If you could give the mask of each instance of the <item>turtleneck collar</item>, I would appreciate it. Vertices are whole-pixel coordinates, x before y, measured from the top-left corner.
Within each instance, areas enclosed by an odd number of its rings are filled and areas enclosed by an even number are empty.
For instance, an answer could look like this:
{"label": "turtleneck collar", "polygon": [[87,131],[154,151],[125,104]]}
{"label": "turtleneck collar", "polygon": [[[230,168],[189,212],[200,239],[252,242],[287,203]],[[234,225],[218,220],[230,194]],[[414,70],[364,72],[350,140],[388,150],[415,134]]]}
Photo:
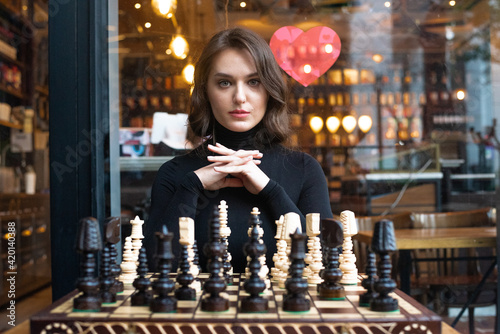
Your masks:
{"label": "turtleneck collar", "polygon": [[226,128],[220,124],[216,120],[214,130],[215,130],[214,134],[215,142],[220,143],[225,146],[232,149],[255,149],[255,134],[258,132],[260,125],[258,125],[251,129],[247,131],[243,132],[234,132]]}

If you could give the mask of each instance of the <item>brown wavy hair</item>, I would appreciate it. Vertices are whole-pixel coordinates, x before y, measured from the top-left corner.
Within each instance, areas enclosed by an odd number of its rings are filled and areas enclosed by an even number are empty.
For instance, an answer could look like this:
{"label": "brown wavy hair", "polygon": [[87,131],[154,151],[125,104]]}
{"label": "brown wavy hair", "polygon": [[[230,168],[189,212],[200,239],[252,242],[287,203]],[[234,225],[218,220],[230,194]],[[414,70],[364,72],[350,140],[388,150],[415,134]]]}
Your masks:
{"label": "brown wavy hair", "polygon": [[194,143],[204,139],[212,139],[215,119],[213,115],[207,93],[207,85],[208,77],[214,58],[221,52],[230,48],[247,49],[255,62],[260,80],[269,95],[266,112],[260,126],[255,136],[255,145],[260,146],[268,146],[272,144],[283,143],[288,139],[290,131],[289,115],[287,103],[288,89],[282,69],[278,65],[270,48],[266,41],[257,34],[247,29],[238,27],[220,31],[212,37],[204,48],[195,65],[194,82],[194,87],[191,98],[188,120],[189,124],[188,136],[190,141]]}

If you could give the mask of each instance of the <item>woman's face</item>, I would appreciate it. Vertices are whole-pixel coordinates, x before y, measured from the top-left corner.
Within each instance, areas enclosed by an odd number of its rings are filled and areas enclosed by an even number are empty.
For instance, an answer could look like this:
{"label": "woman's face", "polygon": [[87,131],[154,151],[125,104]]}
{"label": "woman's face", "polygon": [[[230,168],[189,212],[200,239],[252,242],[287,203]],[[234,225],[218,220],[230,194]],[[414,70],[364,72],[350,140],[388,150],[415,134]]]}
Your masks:
{"label": "woman's face", "polygon": [[207,93],[215,119],[223,126],[228,129],[235,132],[243,132],[254,128],[264,117],[268,100],[268,93],[260,82],[255,63],[249,52],[244,49],[231,48],[220,52],[214,59],[208,76],[207,89]]}

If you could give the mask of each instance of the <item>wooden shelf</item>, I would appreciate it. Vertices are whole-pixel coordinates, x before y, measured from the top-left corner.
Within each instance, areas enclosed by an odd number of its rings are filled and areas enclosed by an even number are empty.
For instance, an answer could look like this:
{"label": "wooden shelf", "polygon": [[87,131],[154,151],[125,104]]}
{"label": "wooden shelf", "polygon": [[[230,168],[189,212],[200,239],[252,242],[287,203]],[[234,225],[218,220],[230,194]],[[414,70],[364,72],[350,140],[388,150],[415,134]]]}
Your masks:
{"label": "wooden shelf", "polygon": [[2,52],[0,52],[0,58],[21,68],[24,68],[25,66],[26,65],[16,59],[13,58],[9,56]]}
{"label": "wooden shelf", "polygon": [[36,85],[35,87],[35,91],[38,92],[43,95],[48,96],[49,96],[49,91],[48,87],[44,86]]}
{"label": "wooden shelf", "polygon": [[22,129],[22,125],[20,124],[18,124],[6,121],[0,120],[0,125],[2,126],[18,129]]}
{"label": "wooden shelf", "polygon": [[19,91],[9,87],[4,84],[0,84],[0,91],[2,91],[8,94],[12,95],[21,99],[26,99],[26,97]]}

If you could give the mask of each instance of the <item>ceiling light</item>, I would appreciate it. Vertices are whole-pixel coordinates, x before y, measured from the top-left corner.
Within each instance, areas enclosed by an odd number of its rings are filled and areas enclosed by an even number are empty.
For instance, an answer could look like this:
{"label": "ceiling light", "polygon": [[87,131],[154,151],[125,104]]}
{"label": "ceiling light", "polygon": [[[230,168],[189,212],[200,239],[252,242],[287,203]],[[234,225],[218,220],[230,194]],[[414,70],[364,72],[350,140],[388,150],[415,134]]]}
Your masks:
{"label": "ceiling light", "polygon": [[177,0],[151,0],[151,4],[154,11],[157,15],[163,16],[167,18],[170,18],[175,13],[177,5]]}
{"label": "ceiling light", "polygon": [[241,3],[240,1],[240,6],[241,8],[245,8],[247,6],[246,2],[242,1]]}
{"label": "ceiling light", "polygon": [[189,51],[189,46],[186,40],[183,36],[179,35],[176,35],[172,40],[169,46],[170,48],[173,52],[173,56],[176,58],[180,59],[184,59],[186,58]]}
{"label": "ceiling light", "polygon": [[194,80],[194,71],[195,69],[193,64],[189,63],[184,67],[184,68],[182,72],[183,77],[185,81],[189,84],[193,84]]}
{"label": "ceiling light", "polygon": [[362,115],[358,120],[358,125],[360,129],[363,133],[366,133],[371,129],[372,125],[372,119],[370,116],[366,115]]}
{"label": "ceiling light", "polygon": [[355,117],[351,115],[347,115],[349,116],[345,116],[342,120],[342,125],[344,129],[347,133],[350,133],[355,129],[357,122]]}
{"label": "ceiling light", "polygon": [[387,8],[391,7],[391,5],[390,1],[386,1],[384,4],[385,7]]}
{"label": "ceiling light", "polygon": [[373,56],[372,54],[372,60],[377,63],[381,63],[383,60],[384,59],[382,55],[378,54],[374,54]]}
{"label": "ceiling light", "polygon": [[455,6],[456,5],[456,1],[452,0],[450,1],[449,2],[450,7],[451,6]]}
{"label": "ceiling light", "polygon": [[315,134],[317,134],[322,130],[323,126],[324,123],[322,118],[318,116],[315,116],[311,118],[309,124],[312,130]]}
{"label": "ceiling light", "polygon": [[135,9],[140,9],[141,8],[141,4],[140,3],[136,3],[134,6]]}
{"label": "ceiling light", "polygon": [[149,22],[147,22],[144,24],[145,28],[150,28],[151,27],[151,23]]}
{"label": "ceiling light", "polygon": [[466,95],[464,90],[458,90],[456,93],[456,95],[457,99],[461,101],[464,100]]}
{"label": "ceiling light", "polygon": [[332,133],[336,133],[340,126],[340,121],[338,117],[334,116],[331,116],[327,118],[326,122],[326,126],[329,132]]}

